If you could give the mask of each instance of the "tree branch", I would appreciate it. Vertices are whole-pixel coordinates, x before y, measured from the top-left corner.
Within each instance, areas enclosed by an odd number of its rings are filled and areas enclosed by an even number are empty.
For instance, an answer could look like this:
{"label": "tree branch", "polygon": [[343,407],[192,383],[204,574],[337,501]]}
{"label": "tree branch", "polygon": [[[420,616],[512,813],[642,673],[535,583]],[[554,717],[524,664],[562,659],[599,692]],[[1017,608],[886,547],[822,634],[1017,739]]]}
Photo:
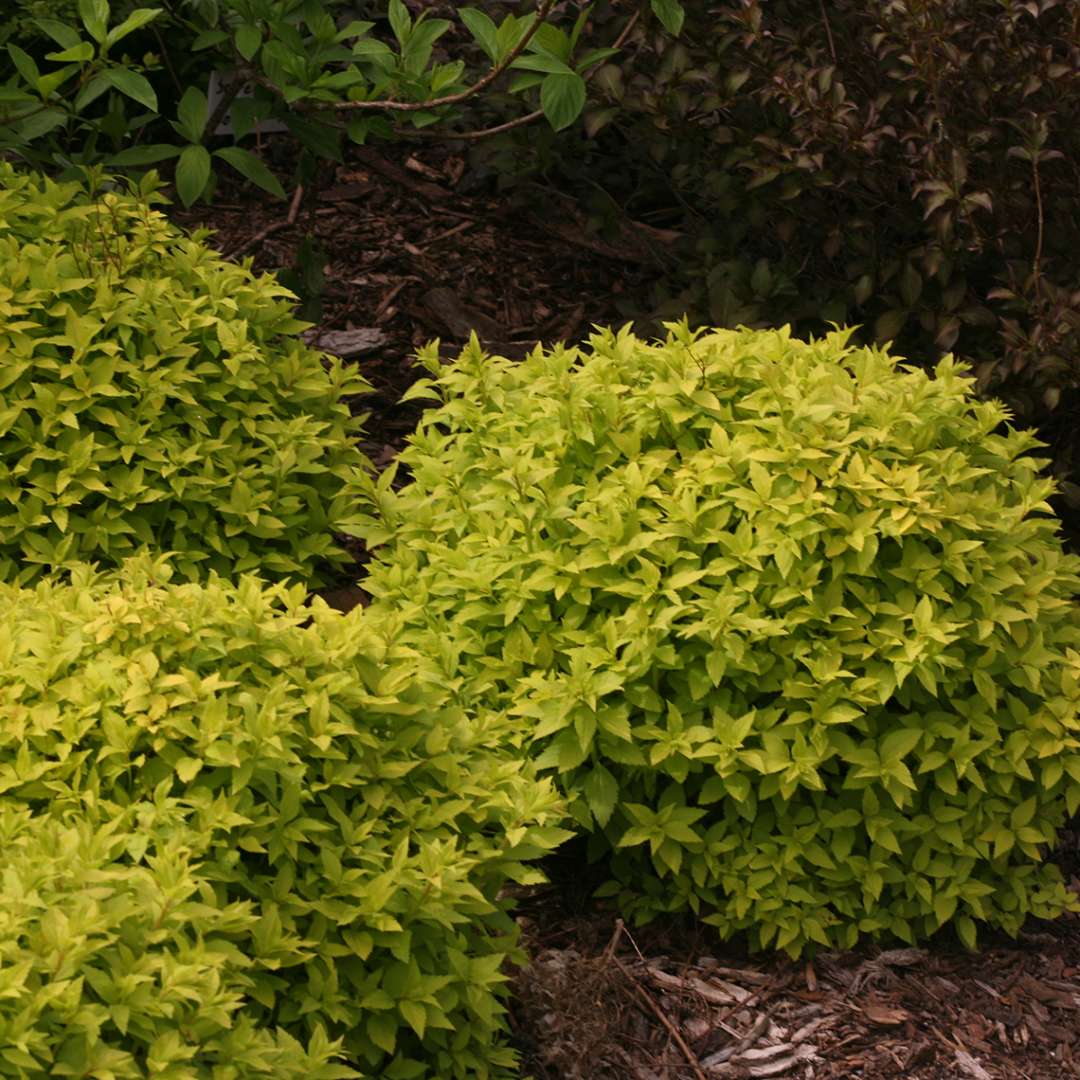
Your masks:
{"label": "tree branch", "polygon": [[[556,0],[541,0],[536,10],[534,22],[510,52],[474,84],[455,94],[419,102],[405,102],[390,100],[329,102],[297,102],[291,107],[304,112],[343,112],[365,110],[417,111],[457,104],[470,98],[491,84],[504,73],[521,54],[539,29],[544,24]],[[259,79],[266,85],[278,90],[269,80]]]}
{"label": "tree branch", "polygon": [[[540,119],[544,114],[542,108],[514,119],[488,128],[465,132],[450,132],[395,129],[395,133],[403,138],[430,141],[477,141],[521,127]],[[635,12],[620,33],[611,47],[616,50],[620,49],[632,32],[640,17],[640,12]],[[582,75],[585,81],[591,79],[603,62],[599,61]]]}
{"label": "tree branch", "polygon": [[234,78],[222,86],[222,92],[221,97],[207,123],[205,130],[210,137],[215,134],[225,115],[246,80],[242,73],[237,73]]}
{"label": "tree branch", "polygon": [[536,121],[544,116],[543,110],[539,109],[509,121],[484,129],[462,132],[447,132],[416,130],[400,130],[395,133],[404,138],[428,141],[477,141],[509,131]]}

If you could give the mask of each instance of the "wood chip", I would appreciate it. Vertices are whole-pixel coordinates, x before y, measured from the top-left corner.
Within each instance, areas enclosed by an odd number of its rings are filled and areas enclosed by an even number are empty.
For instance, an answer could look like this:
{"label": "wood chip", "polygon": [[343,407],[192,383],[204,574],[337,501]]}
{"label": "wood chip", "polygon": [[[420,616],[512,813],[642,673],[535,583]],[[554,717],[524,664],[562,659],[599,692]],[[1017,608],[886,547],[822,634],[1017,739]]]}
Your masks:
{"label": "wood chip", "polygon": [[1017,981],[1017,987],[1036,1001],[1056,1007],[1067,1009],[1073,1009],[1077,1008],[1075,992],[1064,992],[1047,983],[1035,979],[1029,976],[1025,976]]}
{"label": "wood chip", "polygon": [[993,1080],[992,1076],[986,1070],[972,1055],[962,1050],[956,1050],[955,1055],[957,1064],[964,1074],[974,1080]]}
{"label": "wood chip", "polygon": [[414,155],[407,157],[404,167],[434,182],[439,182],[443,180],[443,175],[435,169],[429,166]]}
{"label": "wood chip", "polygon": [[782,1075],[800,1064],[818,1058],[817,1049],[809,1045],[803,1045],[795,1048],[790,1054],[766,1061],[748,1061],[744,1055],[707,1070],[710,1076],[719,1077],[741,1077],[764,1078]]}
{"label": "wood chip", "polygon": [[466,165],[465,160],[460,157],[450,157],[443,162],[443,168],[447,178],[453,186],[457,185],[465,171]]}
{"label": "wood chip", "polygon": [[765,985],[774,981],[774,977],[766,973],[750,970],[734,968],[720,965],[713,957],[703,957],[698,962],[698,966],[710,976],[714,974],[736,980],[740,983],[747,983],[753,985]]}
{"label": "wood chip", "polygon": [[361,327],[353,329],[321,331],[317,328],[312,328],[301,335],[306,343],[341,358],[346,359],[374,351],[385,345],[388,339],[383,331],[374,327]]}
{"label": "wood chip", "polygon": [[909,1013],[900,1008],[894,1008],[873,1003],[860,1008],[871,1022],[883,1026],[896,1026],[909,1019]]}
{"label": "wood chip", "polygon": [[454,337],[466,340],[474,329],[481,340],[489,343],[501,340],[505,335],[500,325],[493,319],[473,307],[466,305],[453,289],[438,286],[423,295],[423,307],[427,315],[435,321],[443,333],[448,332]]}
{"label": "wood chip", "polygon": [[834,1018],[825,1016],[819,1016],[800,1027],[790,1035],[789,1041],[795,1044],[803,1042],[812,1034],[824,1025],[832,1023]]}
{"label": "wood chip", "polygon": [[370,194],[374,189],[375,185],[369,180],[365,182],[352,182],[335,185],[322,190],[319,194],[320,201],[327,202],[341,202],[361,198]]}
{"label": "wood chip", "polygon": [[913,948],[901,948],[881,952],[876,959],[886,965],[903,967],[914,966],[922,962],[926,957],[925,950]]}
{"label": "wood chip", "polygon": [[737,1057],[739,1061],[752,1062],[771,1061],[780,1056],[787,1054],[796,1048],[791,1044],[784,1043],[771,1046],[747,1049]]}
{"label": "wood chip", "polygon": [[693,976],[680,977],[668,974],[650,963],[647,969],[650,978],[665,988],[695,993],[710,1002],[723,1005],[740,1004],[753,996],[751,992],[722,979],[712,977],[710,972],[709,981]]}

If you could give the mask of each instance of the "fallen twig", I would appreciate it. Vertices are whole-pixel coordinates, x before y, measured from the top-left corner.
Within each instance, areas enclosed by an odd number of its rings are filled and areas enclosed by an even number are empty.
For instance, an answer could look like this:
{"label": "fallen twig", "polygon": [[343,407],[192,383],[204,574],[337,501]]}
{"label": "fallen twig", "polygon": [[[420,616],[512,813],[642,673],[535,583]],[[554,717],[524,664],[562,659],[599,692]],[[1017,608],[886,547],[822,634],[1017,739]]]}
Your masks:
{"label": "fallen twig", "polygon": [[295,224],[303,194],[303,185],[298,185],[293,194],[288,214],[285,220],[279,220],[268,225],[244,242],[233,249],[223,254],[223,258],[233,260],[246,253],[270,236]]}
{"label": "fallen twig", "polygon": [[373,321],[378,322],[384,314],[389,308],[393,301],[409,282],[410,278],[399,282],[390,289],[381,299],[377,307],[373,316]]}
{"label": "fallen twig", "polygon": [[477,224],[475,221],[463,221],[458,224],[438,234],[425,242],[421,247],[421,251],[426,251],[434,245],[463,232],[473,227]]}
{"label": "fallen twig", "polygon": [[627,979],[633,991],[662,1023],[683,1054],[698,1080],[707,1080],[698,1059],[681,1034],[659,1005],[634,977],[628,968],[612,952],[611,959]]}
{"label": "fallen twig", "polygon": [[625,924],[622,918],[617,918],[615,924],[615,929],[611,938],[602,955],[602,960],[606,965],[614,956],[617,945],[625,930]]}
{"label": "fallen twig", "polygon": [[298,184],[293,194],[287,218],[287,224],[291,226],[295,223],[304,191],[303,184]]}
{"label": "fallen twig", "polygon": [[704,1060],[702,1064],[706,1067],[710,1067],[724,1063],[748,1050],[758,1038],[766,1032],[770,1023],[770,1015],[766,1012],[762,1012],[757,1018],[751,1028],[732,1045],[714,1053]]}
{"label": "fallen twig", "polygon": [[222,254],[225,259],[234,260],[248,252],[270,236],[289,227],[291,223],[286,220],[279,220],[266,226],[247,240],[231,250]]}

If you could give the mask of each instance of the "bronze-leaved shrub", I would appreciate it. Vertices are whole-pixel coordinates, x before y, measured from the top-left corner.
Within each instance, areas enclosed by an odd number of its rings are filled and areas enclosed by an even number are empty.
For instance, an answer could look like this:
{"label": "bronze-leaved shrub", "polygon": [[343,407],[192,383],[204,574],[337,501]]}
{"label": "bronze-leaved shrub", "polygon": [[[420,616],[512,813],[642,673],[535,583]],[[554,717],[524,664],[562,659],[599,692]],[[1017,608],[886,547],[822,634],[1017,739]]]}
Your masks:
{"label": "bronze-leaved shrub", "polygon": [[224,260],[204,244],[205,232],[186,236],[140,197],[109,193],[92,198],[78,183],[59,184],[0,165],[0,578],[27,582],[56,566],[83,559],[113,566],[140,545],[177,552],[176,568],[187,577],[256,571],[266,577],[318,582],[328,566],[349,561],[332,534],[352,530],[362,502],[358,481],[368,463],[355,444],[357,428],[346,399],[369,388],[356,371],[303,344],[297,335],[306,326],[292,315],[288,292],[271,279]]}
{"label": "bronze-leaved shrub", "polygon": [[[324,1069],[338,1038],[350,1065],[371,1078],[511,1076],[513,1056],[502,1037],[507,962],[521,958],[505,884],[540,879],[525,863],[565,840],[562,806],[549,779],[537,780],[524,760],[498,751],[514,722],[503,713],[470,710],[429,661],[404,644],[393,618],[304,607],[304,586],[265,585],[255,578],[169,585],[164,564],[130,559],[111,577],[75,567],[68,584],[45,579],[33,589],[0,588],[0,815],[17,808],[75,824],[105,853],[106,871],[74,867],[112,912],[95,913],[68,896],[50,925],[54,951],[28,946],[34,978],[8,987],[0,1002],[0,1026],[9,1015],[49,1015],[48,1025],[21,1021],[45,1076],[63,1056],[69,1039],[94,1037],[146,1063],[147,1044],[208,1054],[234,1004],[246,1023],[284,1032]],[[129,1000],[180,975],[202,987],[212,976],[218,949],[228,1001],[202,1025],[180,1007],[154,1014],[150,1004]],[[85,936],[117,934],[133,899],[153,903],[160,891],[171,913],[151,928],[134,918],[121,947],[90,948]],[[132,821],[126,844],[116,851],[93,830],[126,814]],[[25,942],[12,943],[0,903],[0,958],[28,953]],[[168,874],[151,858],[174,841],[187,854]],[[46,1007],[56,994],[67,1003],[60,1019]],[[173,958],[188,956],[191,967],[177,975]],[[141,970],[129,950],[152,952]],[[314,1070],[273,1075],[335,1076]]]}
{"label": "bronze-leaved shrub", "polygon": [[484,355],[475,341],[443,371],[433,350],[422,355],[434,375],[416,390],[438,399],[400,458],[412,480],[396,493],[388,476],[381,486],[381,549],[364,586],[421,632],[438,631],[445,677],[465,680],[476,694],[509,702],[521,720],[520,739],[558,776],[594,849],[611,854],[612,891],[637,918],[692,907],[727,935],[744,929],[761,946],[852,945],[861,935],[922,939],[949,922],[970,945],[980,921],[1015,932],[1029,913],[1050,917],[1070,904],[1057,868],[1043,860],[1065,818],[1080,806],[1080,628],[1072,599],[1080,586],[1080,559],[1064,555],[1045,501],[1051,491],[1032,434],[1007,428],[1003,405],[975,400],[963,368],[947,357],[929,374],[904,368],[882,350],[849,347],[845,331],[805,343],[782,331],[696,333],[674,324],[664,343],[646,344],[625,331],[596,333],[587,349],[537,350],[520,364]]}

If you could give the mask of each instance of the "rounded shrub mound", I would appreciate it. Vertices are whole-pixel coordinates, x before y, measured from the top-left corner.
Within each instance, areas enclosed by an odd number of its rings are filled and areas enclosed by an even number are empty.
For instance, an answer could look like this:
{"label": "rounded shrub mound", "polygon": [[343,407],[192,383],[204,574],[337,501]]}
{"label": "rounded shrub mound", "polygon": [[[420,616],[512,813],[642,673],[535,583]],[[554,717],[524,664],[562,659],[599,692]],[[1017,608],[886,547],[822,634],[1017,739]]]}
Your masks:
{"label": "rounded shrub mound", "polygon": [[[526,863],[564,841],[563,809],[550,780],[537,780],[523,759],[499,751],[513,722],[504,713],[467,711],[430,661],[402,643],[393,619],[303,606],[304,586],[267,585],[250,576],[233,586],[213,576],[205,583],[165,584],[165,565],[134,560],[109,577],[74,567],[69,584],[46,579],[32,589],[0,588],[0,804],[94,827],[132,813],[138,826],[118,864],[141,866],[147,837],[177,838],[191,854],[201,885],[190,907],[180,878],[174,896],[189,926],[175,930],[195,946],[207,906],[233,913],[223,962],[244,976],[243,1014],[258,1026],[282,1030],[314,1056],[340,1037],[349,1065],[365,1076],[475,1078],[509,1076],[514,1057],[502,1040],[505,967],[521,956],[504,886],[541,879]],[[86,974],[85,981],[65,992],[94,1015],[114,1004],[114,990]]]}
{"label": "rounded shrub mound", "polygon": [[848,947],[862,935],[921,939],[949,922],[971,944],[979,920],[1015,932],[1029,912],[1048,917],[1070,905],[1057,868],[1042,861],[1064,819],[1080,807],[1079,632],[1073,597],[1080,589],[1080,560],[1064,555],[1045,501],[1051,492],[1032,435],[1006,428],[1001,404],[974,400],[963,368],[946,357],[932,374],[905,369],[883,351],[851,348],[843,331],[806,343],[782,331],[694,333],[681,324],[660,344],[647,344],[627,332],[598,332],[586,350],[536,351],[520,364],[484,355],[475,341],[444,370],[433,351],[422,356],[433,374],[415,392],[437,398],[401,458],[412,478],[400,492],[381,484],[380,553],[365,584],[380,606],[400,610],[416,632],[441,634],[447,677],[463,678],[478,695],[508,702],[522,719],[518,737],[558,776],[594,852],[611,855],[611,892],[637,918],[692,907],[727,935],[746,929],[754,944],[798,951],[811,942]]}
{"label": "rounded shrub mound", "polygon": [[34,815],[0,801],[0,840],[4,854],[3,887],[0,891],[0,1045],[4,1050],[3,1076],[27,1078],[53,1076],[140,1078],[148,1076],[203,1077],[329,1078],[354,1075],[340,1063],[340,1047],[323,1037],[312,1039],[308,1050],[286,1033],[257,1025],[244,1005],[251,962],[237,951],[234,938],[250,934],[259,921],[250,902],[219,906],[212,888],[200,877],[178,837],[155,844],[146,833],[147,814],[128,813],[104,825],[66,824],[56,818]]}
{"label": "rounded shrub mound", "polygon": [[186,236],[148,206],[149,197],[108,193],[92,198],[78,184],[59,184],[0,165],[0,517],[0,576],[26,582],[52,567],[83,559],[111,566],[142,545],[177,552],[177,570],[188,578],[255,571],[272,579],[290,578],[317,584],[328,564],[349,562],[332,533],[353,531],[368,463],[357,447],[347,397],[369,389],[357,372],[303,344],[296,334],[307,325],[293,318],[289,293],[268,276],[255,277],[247,267],[228,263],[204,244],[206,232]]}

